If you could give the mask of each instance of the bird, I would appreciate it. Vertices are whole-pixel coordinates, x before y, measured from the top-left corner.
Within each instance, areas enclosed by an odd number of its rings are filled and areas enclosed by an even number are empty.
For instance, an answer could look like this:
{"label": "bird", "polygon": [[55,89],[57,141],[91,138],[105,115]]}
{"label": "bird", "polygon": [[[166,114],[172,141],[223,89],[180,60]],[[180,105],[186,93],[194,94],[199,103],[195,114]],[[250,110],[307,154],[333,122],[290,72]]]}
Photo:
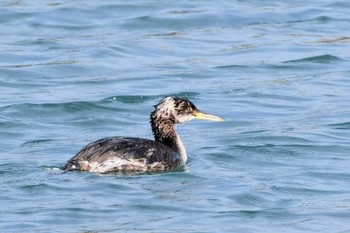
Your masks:
{"label": "bird", "polygon": [[180,124],[194,119],[198,119],[214,121],[224,121],[224,119],[218,116],[200,111],[191,101],[186,98],[175,96],[165,96],[158,104],[154,106],[154,110],[150,115],[150,122],[154,140],[134,137],[108,137],[92,142],[85,146],[73,157],[69,160],[63,168],[64,171],[82,171],[105,174],[110,173],[150,173],[166,171],[174,171],[184,166],[188,158],[186,150],[183,143],[175,130],[175,124]]}

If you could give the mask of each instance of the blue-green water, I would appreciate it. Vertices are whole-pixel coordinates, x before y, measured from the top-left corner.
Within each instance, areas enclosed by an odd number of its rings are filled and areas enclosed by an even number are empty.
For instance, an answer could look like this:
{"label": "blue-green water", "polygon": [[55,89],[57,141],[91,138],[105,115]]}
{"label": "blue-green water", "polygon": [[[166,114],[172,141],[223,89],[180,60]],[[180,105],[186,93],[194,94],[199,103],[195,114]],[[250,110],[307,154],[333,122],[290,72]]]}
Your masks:
{"label": "blue-green water", "polygon": [[[267,232],[350,232],[350,45],[350,5],[348,1],[217,1],[26,1],[4,0],[0,5],[0,232]],[[155,104],[165,95],[177,95],[189,97],[200,109],[225,117],[224,123],[192,122],[177,127],[191,157],[184,171],[150,175],[124,176],[78,173],[63,173],[59,168],[88,142],[107,136],[131,136],[151,138],[149,114]]]}

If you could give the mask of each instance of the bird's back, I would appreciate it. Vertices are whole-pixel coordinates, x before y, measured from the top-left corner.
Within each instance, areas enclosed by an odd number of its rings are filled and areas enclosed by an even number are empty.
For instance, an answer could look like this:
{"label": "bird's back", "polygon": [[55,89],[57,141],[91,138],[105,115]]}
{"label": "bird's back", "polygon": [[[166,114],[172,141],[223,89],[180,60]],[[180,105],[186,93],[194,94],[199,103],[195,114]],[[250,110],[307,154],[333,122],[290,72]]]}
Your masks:
{"label": "bird's back", "polygon": [[67,162],[63,169],[67,171],[72,170],[88,171],[101,173],[118,172],[148,172],[172,170],[182,165],[183,163],[180,156],[169,147],[160,142],[139,138],[117,137],[108,137],[91,143],[82,148],[74,157]]}

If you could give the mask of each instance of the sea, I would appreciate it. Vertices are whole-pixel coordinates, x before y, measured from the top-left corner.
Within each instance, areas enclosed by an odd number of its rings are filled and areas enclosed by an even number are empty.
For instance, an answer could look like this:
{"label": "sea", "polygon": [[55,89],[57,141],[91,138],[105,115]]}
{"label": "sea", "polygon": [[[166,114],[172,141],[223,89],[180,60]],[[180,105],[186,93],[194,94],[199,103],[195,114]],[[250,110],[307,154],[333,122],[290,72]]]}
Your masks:
{"label": "sea", "polygon": [[[220,233],[225,232],[248,233],[291,233],[308,232],[350,233],[350,2],[345,0],[324,0],[312,1],[290,0],[281,1],[255,0],[184,1],[154,0],[115,1],[65,0],[1,0],[0,8],[0,232],[36,232],[108,233],[119,232],[166,233]],[[189,160],[183,169],[171,172],[124,175],[61,171],[66,162],[88,143],[104,137],[119,136],[153,138],[149,121],[149,114],[164,96],[180,96],[190,99],[200,110],[226,118],[224,122],[192,121],[175,127],[189,154]]]}

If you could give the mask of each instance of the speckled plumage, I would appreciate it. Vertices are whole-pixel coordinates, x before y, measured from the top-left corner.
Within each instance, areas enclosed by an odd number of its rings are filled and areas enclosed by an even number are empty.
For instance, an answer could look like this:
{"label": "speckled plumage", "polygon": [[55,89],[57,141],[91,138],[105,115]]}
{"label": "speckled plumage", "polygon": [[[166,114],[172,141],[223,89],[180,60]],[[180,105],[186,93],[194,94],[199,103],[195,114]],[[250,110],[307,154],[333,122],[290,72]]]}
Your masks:
{"label": "speckled plumage", "polygon": [[180,166],[182,163],[181,157],[170,148],[164,144],[159,142],[140,138],[116,137],[112,137],[108,138],[104,138],[87,145],[69,161],[64,168],[64,170],[78,170],[102,173],[117,172],[150,172],[159,170],[164,171]]}
{"label": "speckled plumage", "polygon": [[[175,169],[185,164],[187,160],[187,154],[184,146],[174,127],[178,123],[182,123],[194,119],[197,114],[203,114],[188,99],[177,97],[165,97],[155,106],[155,110],[151,114],[150,121],[155,140],[129,137],[114,137],[104,138],[91,143],[82,148],[76,155],[67,162],[63,169],[67,171],[74,170],[86,171],[99,173],[122,172],[136,172],[134,173],[144,172],[167,171]],[[217,118],[212,120],[221,120],[222,118],[210,115]]]}

